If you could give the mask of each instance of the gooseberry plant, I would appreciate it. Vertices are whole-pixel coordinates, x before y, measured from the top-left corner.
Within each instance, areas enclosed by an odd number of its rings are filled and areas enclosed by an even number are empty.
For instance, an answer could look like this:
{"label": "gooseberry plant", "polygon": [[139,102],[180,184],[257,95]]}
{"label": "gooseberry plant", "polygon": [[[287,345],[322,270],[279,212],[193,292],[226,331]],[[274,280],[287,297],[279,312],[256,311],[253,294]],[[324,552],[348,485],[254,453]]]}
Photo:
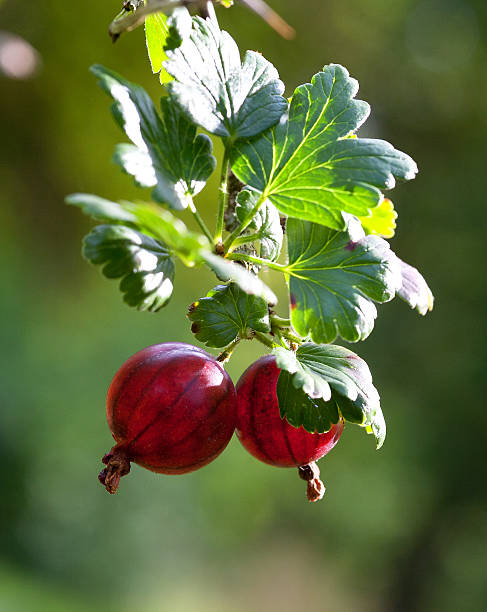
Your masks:
{"label": "gooseberry plant", "polygon": [[[159,13],[146,21],[146,33],[152,68],[166,88],[158,110],[144,89],[101,65],[91,67],[103,90],[113,99],[112,114],[130,142],[115,146],[114,161],[142,188],[151,190],[151,201],[111,201],[94,195],[72,194],[66,200],[100,223],[84,238],[83,255],[110,279],[119,279],[124,301],[139,310],[157,312],[169,303],[174,289],[176,257],[188,268],[210,267],[219,283],[190,306],[188,315],[196,340],[220,351],[218,361],[225,363],[242,340],[260,340],[273,355],[272,374],[280,415],[290,426],[319,434],[341,430],[343,422],[356,423],[374,435],[380,448],[387,433],[378,395],[366,362],[336,340],[352,343],[365,340],[373,330],[378,305],[399,297],[424,316],[433,306],[433,296],[420,272],[397,258],[386,239],[393,237],[397,218],[392,201],[383,195],[399,180],[412,180],[418,170],[413,159],[383,140],[357,137],[357,131],[369,116],[369,104],[356,98],[358,84],[340,64],[327,65],[287,99],[276,68],[259,53],[248,51],[243,58],[231,36],[220,28],[213,9],[208,18],[194,17],[184,8],[175,10],[169,18]],[[210,228],[197,209],[196,198],[218,165],[209,135],[220,140],[224,148],[218,192],[215,196],[215,226]],[[262,269],[272,269],[287,282],[289,301],[278,314],[275,294],[258,276]],[[188,209],[198,230],[188,228],[177,215]]]}

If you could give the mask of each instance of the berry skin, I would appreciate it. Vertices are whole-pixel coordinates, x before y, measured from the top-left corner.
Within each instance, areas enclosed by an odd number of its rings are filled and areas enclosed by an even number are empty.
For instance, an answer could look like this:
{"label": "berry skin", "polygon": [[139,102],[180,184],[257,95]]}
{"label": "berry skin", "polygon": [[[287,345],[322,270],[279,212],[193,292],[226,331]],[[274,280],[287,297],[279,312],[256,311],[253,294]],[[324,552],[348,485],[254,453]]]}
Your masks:
{"label": "berry skin", "polygon": [[237,413],[237,436],[248,452],[261,461],[279,467],[298,467],[301,478],[308,481],[308,497],[310,501],[316,501],[324,495],[324,487],[319,478],[319,471],[315,462],[328,453],[338,442],[344,427],[343,420],[336,424],[328,432],[321,434],[307,432],[303,427],[296,428],[280,417],[277,393],[277,384],[280,372],[272,355],[268,355],[257,360],[243,373],[236,387],[238,404]]}
{"label": "berry skin", "polygon": [[203,350],[184,343],[165,343],[145,348],[129,358],[116,374],[108,390],[106,409],[108,425],[117,444],[111,450],[102,460],[107,466],[98,477],[110,493],[116,493],[121,476],[129,472],[132,461],[145,468],[155,472],[167,474],[180,474],[193,471],[209,463],[222,452],[232,437],[236,421],[236,394],[233,382],[221,364],[212,356]]}

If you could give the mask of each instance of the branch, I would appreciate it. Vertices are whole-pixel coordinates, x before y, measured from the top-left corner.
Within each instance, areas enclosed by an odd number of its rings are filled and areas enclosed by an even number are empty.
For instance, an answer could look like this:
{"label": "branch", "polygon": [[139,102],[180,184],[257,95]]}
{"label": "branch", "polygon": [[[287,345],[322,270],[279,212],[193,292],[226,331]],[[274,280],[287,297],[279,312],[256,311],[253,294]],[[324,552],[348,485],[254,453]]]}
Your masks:
{"label": "branch", "polygon": [[[162,12],[184,4],[181,0],[153,0],[145,4],[140,4],[132,11],[123,10],[112,22],[109,27],[109,33],[114,43],[122,33],[127,31],[131,31],[143,23],[146,17],[157,12]],[[128,5],[124,3],[124,8]]]}
{"label": "branch", "polygon": [[[136,28],[144,22],[146,17],[157,12],[163,12],[181,6],[188,6],[195,5],[204,11],[212,3],[208,0],[148,0],[144,5],[143,0],[127,0],[124,4],[124,8],[111,23],[109,27],[109,33],[114,43],[122,33],[130,31]],[[289,40],[295,37],[295,30],[290,26],[272,9],[262,0],[239,0],[243,4],[259,16],[271,27],[284,38]],[[135,5],[135,10],[129,9]]]}

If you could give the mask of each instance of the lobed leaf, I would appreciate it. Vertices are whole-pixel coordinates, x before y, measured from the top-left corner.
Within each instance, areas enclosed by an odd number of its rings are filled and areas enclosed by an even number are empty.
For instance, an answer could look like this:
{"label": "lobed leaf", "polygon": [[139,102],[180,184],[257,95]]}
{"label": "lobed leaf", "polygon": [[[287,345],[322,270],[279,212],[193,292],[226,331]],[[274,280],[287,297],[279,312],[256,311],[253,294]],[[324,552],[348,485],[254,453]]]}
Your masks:
{"label": "lobed leaf", "polygon": [[216,166],[216,161],[212,154],[212,144],[210,139],[202,134],[196,135],[196,127],[183,116],[177,107],[166,98],[161,99],[161,115],[158,114],[148,94],[139,86],[131,83],[116,73],[97,64],[90,69],[99,79],[100,85],[114,100],[112,111],[116,120],[135,146],[118,146],[113,160],[120,165],[125,172],[135,177],[136,183],[145,187],[154,187],[153,197],[156,201],[167,204],[174,209],[183,209],[192,203],[192,197],[201,191]]}
{"label": "lobed leaf", "polygon": [[211,247],[208,239],[204,236],[188,230],[185,223],[166,210],[162,210],[153,205],[147,204],[134,204],[125,202],[121,204],[135,215],[139,227],[149,233],[157,239],[162,241],[173,252],[179,257],[186,266],[191,267],[203,263],[204,259],[203,254],[207,252]]}
{"label": "lobed leaf", "polygon": [[121,225],[101,225],[96,227],[84,238],[83,255],[91,264],[103,266],[102,271],[105,276],[110,279],[122,279],[120,283],[120,289],[124,295],[124,301],[130,306],[153,312],[157,311],[167,304],[172,294],[174,277],[174,264],[169,252],[163,244],[129,227]]}
{"label": "lobed leaf", "polygon": [[278,122],[288,105],[287,100],[281,96],[285,87],[280,80],[276,69],[258,53],[248,51],[241,63],[239,50],[235,42],[227,32],[221,31],[216,19],[202,19],[194,16],[191,32],[184,38],[180,47],[167,51],[168,60],[164,62],[164,68],[175,79],[166,85],[170,96],[181,108],[190,120],[209,132],[227,139],[248,138],[260,133]]}
{"label": "lobed leaf", "polygon": [[239,337],[246,338],[249,330],[255,330],[261,332],[270,332],[268,305],[262,298],[247,294],[235,284],[232,283],[228,285],[218,286],[210,291],[207,295],[191,305],[188,316],[193,323],[191,328],[197,339],[210,347],[225,347]]}
{"label": "lobed leaf", "polygon": [[296,331],[303,336],[310,336],[316,342],[332,342],[339,335],[345,340],[352,342],[365,339],[372,331],[377,312],[373,301],[383,303],[393,299],[400,282],[397,264],[391,257],[389,245],[385,240],[375,236],[364,236],[357,219],[351,219],[346,232],[338,232],[320,225],[289,218],[287,227],[289,262],[285,269],[290,278],[291,320]]}
{"label": "lobed leaf", "polygon": [[382,140],[350,138],[368,116],[370,108],[366,102],[354,99],[358,89],[358,82],[349,76],[348,71],[340,65],[331,64],[315,75],[310,83],[297,88],[292,99],[288,115],[283,116],[278,125],[255,138],[238,141],[232,151],[231,163],[233,171],[240,181],[263,193],[281,212],[289,216],[325,225],[339,231],[346,227],[341,211],[364,217],[384,199],[381,190],[394,188],[396,179],[413,179],[418,169],[413,160],[405,154],[396,150],[388,143]]}
{"label": "lobed leaf", "polygon": [[189,231],[184,223],[168,211],[149,204],[121,201],[117,203],[89,194],[78,194],[69,195],[66,199],[67,203],[81,208],[83,212],[97,220],[112,223],[122,222],[126,224],[129,223],[134,229],[142,231],[165,244],[169,249],[180,257],[185,265],[190,266],[203,262],[200,252],[211,249],[211,245],[205,236]]}
{"label": "lobed leaf", "polygon": [[224,259],[212,252],[212,246],[205,236],[189,231],[184,223],[170,212],[150,204],[134,203],[123,201],[116,203],[88,194],[73,194],[65,200],[70,204],[78,206],[87,214],[98,220],[114,223],[122,222],[129,223],[137,230],[144,232],[165,245],[170,251],[178,256],[186,266],[191,267],[205,263],[209,268],[213,270],[219,279],[225,281],[234,281],[245,293],[263,298],[269,304],[277,304],[277,297],[258,277],[246,270],[243,266]]}
{"label": "lobed leaf", "polygon": [[342,418],[348,421],[359,424],[373,432],[380,448],[385,438],[386,430],[378,393],[373,384],[372,377],[366,362],[351,351],[343,347],[334,345],[319,345],[307,343],[300,346],[295,353],[281,348],[274,349],[277,364],[281,371],[278,381],[277,393],[282,417],[295,427],[304,426],[308,431],[321,433],[328,430]]}

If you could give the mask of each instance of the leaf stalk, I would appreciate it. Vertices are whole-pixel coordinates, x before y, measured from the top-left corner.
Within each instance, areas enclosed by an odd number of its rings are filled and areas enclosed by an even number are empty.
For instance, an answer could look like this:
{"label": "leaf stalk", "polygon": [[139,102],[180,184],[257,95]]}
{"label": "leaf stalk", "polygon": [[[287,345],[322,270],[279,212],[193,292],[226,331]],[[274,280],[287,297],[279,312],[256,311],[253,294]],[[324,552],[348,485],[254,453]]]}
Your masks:
{"label": "leaf stalk", "polygon": [[254,335],[253,337],[266,346],[272,350],[273,349],[277,346],[278,346],[277,343],[273,342],[266,334],[256,331],[254,331]]}
{"label": "leaf stalk", "polygon": [[276,315],[271,315],[270,319],[271,321],[271,325],[276,327],[283,328],[290,327],[291,323],[290,319],[285,319]]}
{"label": "leaf stalk", "polygon": [[249,255],[245,253],[229,253],[226,255],[226,259],[236,261],[244,261],[255,264],[261,266],[266,266],[271,269],[273,269],[282,273],[286,273],[286,266],[281,265],[266,259]]}
{"label": "leaf stalk", "polygon": [[209,229],[199,213],[193,203],[191,202],[189,206],[190,210],[199,226],[205,235],[212,244],[213,238]]}
{"label": "leaf stalk", "polygon": [[214,244],[218,244],[223,241],[224,217],[225,211],[228,204],[228,177],[230,165],[229,148],[225,146],[224,158],[223,156],[222,166],[219,189],[219,205],[217,218],[217,222],[214,240]]}

